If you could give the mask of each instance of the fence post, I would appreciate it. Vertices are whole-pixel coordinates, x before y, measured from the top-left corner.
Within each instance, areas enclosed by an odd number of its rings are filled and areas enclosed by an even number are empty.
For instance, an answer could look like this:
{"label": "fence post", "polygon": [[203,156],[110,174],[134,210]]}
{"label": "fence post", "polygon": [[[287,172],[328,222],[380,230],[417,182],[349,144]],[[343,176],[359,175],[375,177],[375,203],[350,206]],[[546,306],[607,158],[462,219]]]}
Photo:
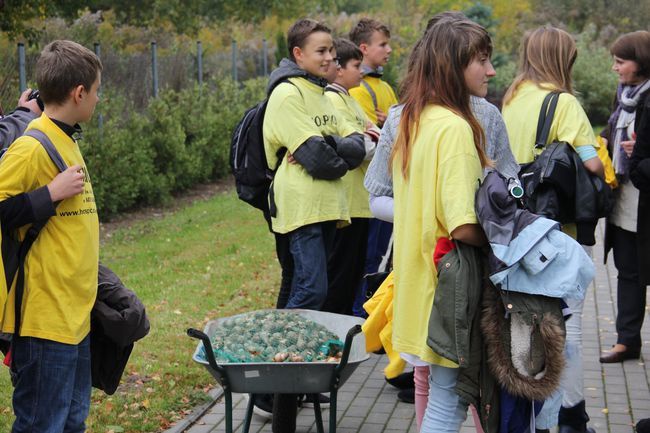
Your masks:
{"label": "fence post", "polygon": [[231,43],[232,59],[232,77],[235,82],[238,81],[237,60],[237,42],[233,39]]}
{"label": "fence post", "polygon": [[200,96],[202,92],[203,78],[203,58],[202,43],[201,41],[197,41],[197,69],[199,90],[199,94]]}
{"label": "fence post", "polygon": [[155,41],[151,41],[152,64],[152,73],[153,97],[156,98],[158,97],[158,76],[157,53],[157,44]]}
{"label": "fence post", "polygon": [[20,42],[17,46],[18,61],[19,71],[19,89],[21,94],[25,91],[27,87],[26,82],[26,77],[25,54],[25,48],[24,43]]}
{"label": "fence post", "polygon": [[263,41],[263,72],[264,76],[268,76],[268,46],[266,38],[264,38]]}
{"label": "fence post", "polygon": [[[102,141],[103,129],[103,115],[100,110],[97,117],[98,125],[98,138],[100,142]],[[101,59],[101,46],[99,42],[96,42],[93,44],[94,48],[94,53],[95,53],[97,57]],[[98,95],[100,95],[100,89],[98,89]]]}

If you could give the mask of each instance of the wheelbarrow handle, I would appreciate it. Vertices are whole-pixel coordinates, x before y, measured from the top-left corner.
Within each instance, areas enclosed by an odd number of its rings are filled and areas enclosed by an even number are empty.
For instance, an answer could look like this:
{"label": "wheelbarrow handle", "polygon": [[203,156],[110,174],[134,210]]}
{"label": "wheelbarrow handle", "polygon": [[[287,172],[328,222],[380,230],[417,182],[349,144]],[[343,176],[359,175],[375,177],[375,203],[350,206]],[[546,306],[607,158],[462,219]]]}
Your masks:
{"label": "wheelbarrow handle", "polygon": [[223,377],[225,377],[225,371],[216,361],[210,339],[205,333],[199,330],[192,328],[187,328],[187,335],[190,337],[201,340],[204,346],[205,353],[209,364],[215,370]]}
{"label": "wheelbarrow handle", "polygon": [[341,359],[336,369],[337,376],[344,368],[347,364],[353,340],[355,336],[362,332],[362,326],[357,324],[348,330],[345,341]]}

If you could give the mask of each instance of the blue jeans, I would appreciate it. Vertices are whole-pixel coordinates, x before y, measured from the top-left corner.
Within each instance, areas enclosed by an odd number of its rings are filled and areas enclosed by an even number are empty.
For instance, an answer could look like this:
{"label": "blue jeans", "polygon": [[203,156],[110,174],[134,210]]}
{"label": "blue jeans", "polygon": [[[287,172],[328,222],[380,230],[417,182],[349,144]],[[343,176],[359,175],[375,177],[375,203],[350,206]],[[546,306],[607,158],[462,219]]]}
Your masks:
{"label": "blue jeans", "polygon": [[327,264],[329,254],[332,248],[336,230],[336,221],[328,221],[304,226],[289,233],[290,249],[294,264],[294,269],[290,295],[285,308],[290,309],[296,309],[301,308],[305,309],[320,310],[326,300],[328,289]]}
{"label": "blue jeans", "polygon": [[462,402],[455,391],[459,370],[456,368],[448,368],[436,365],[431,365],[429,377],[429,393],[427,406],[424,416],[420,433],[444,433],[459,432],[461,426],[467,416],[468,405]]}
{"label": "blue jeans", "polygon": [[[368,225],[368,235],[365,264],[364,275],[369,274],[376,273],[383,259],[384,255],[389,254],[388,247],[394,224],[374,218],[370,218]],[[364,278],[361,283],[355,290],[355,298],[353,306],[353,314],[358,317],[368,317],[365,311],[362,306],[367,300],[366,296],[367,284]]]}
{"label": "blue jeans", "polygon": [[17,337],[12,344],[12,351],[17,380],[13,396],[13,406],[16,417],[11,433],[83,433],[85,429],[85,421],[89,412],[91,391],[90,339],[88,335],[79,345],[70,345],[47,340],[29,337]]}
{"label": "blue jeans", "polygon": [[[562,375],[559,388],[545,401],[541,411],[536,418],[536,425],[538,429],[553,429],[558,423],[558,417],[561,407],[570,408],[575,406],[584,400],[583,360],[582,351],[582,313],[584,306],[584,300],[564,299],[573,314],[566,322],[566,336],[564,353],[566,365]],[[588,255],[592,256],[592,248],[588,246],[583,246]]]}

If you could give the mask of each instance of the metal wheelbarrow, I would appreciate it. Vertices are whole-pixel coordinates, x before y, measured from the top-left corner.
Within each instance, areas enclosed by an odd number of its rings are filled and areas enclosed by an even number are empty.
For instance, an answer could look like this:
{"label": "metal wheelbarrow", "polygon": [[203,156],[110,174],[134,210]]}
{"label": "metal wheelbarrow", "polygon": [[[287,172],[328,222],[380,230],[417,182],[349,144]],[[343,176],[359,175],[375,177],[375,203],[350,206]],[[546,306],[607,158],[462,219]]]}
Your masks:
{"label": "metal wheelbarrow", "polygon": [[[226,363],[218,364],[214,356],[211,341],[216,329],[226,321],[239,316],[233,316],[209,321],[203,332],[191,328],[186,331],[189,336],[201,340],[198,344],[193,356],[194,361],[203,365],[221,385],[224,391],[225,403],[226,433],[233,433],[232,406],[232,393],[269,394],[313,394],[316,425],[318,433],[324,433],[321,409],[318,400],[318,394],[330,392],[329,433],[336,433],[337,407],[337,394],[339,387],[343,385],[359,364],[369,358],[365,348],[365,339],[362,335],[355,338],[361,331],[361,325],[365,320],[357,317],[317,311],[296,309],[287,311],[301,315],[322,325],[337,335],[344,343],[341,359],[339,363],[325,362],[302,362],[280,363],[271,362],[253,363]],[[253,410],[254,399],[250,397],[244,421],[243,433],[249,433]],[[204,347],[207,361],[200,355]]]}

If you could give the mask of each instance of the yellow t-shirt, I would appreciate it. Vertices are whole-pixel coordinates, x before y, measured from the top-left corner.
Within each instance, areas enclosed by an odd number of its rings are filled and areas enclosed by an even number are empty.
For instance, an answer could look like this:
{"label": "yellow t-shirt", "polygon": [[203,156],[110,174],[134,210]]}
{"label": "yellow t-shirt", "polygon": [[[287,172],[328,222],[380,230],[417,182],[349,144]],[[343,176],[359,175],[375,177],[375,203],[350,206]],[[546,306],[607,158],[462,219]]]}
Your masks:
{"label": "yellow t-shirt", "polygon": [[[359,167],[350,171],[342,178],[348,195],[349,202],[350,216],[356,218],[373,218],[369,208],[369,195],[363,184],[366,171],[367,171],[370,161],[363,161]],[[366,116],[359,104],[349,95],[331,91],[324,92],[338,111],[343,119],[354,128],[356,132],[363,134],[366,128]]]}
{"label": "yellow t-shirt", "polygon": [[[503,116],[513,154],[517,162],[521,164],[532,162],[535,156],[534,147],[539,113],[544,99],[550,90],[551,85],[541,85],[547,88],[541,88],[536,84],[530,81],[524,81],[519,87],[513,99],[503,107]],[[551,126],[547,144],[556,141],[565,141],[575,148],[580,146],[587,145],[598,147],[594,133],[586,113],[574,95],[563,93],[559,96],[557,106]]]}
{"label": "yellow t-shirt", "polygon": [[[538,118],[543,101],[553,86],[549,84],[542,84],[543,88],[530,81],[524,81],[519,87],[513,99],[503,107],[503,115],[512,151],[518,164],[531,163],[535,157],[535,152],[542,153],[534,148]],[[587,145],[592,146],[598,149],[599,145],[594,134],[593,129],[585,112],[576,97],[568,93],[561,93],[558,100],[547,142],[548,144],[554,141],[563,141],[575,148]],[[575,239],[577,235],[577,229],[575,223],[563,224],[562,230]]]}
{"label": "yellow t-shirt", "polygon": [[[371,86],[376,96],[377,104],[377,108],[386,114],[391,106],[397,104],[397,99],[393,90],[389,84],[377,77],[366,76],[362,79]],[[352,97],[360,104],[370,121],[377,125],[377,117],[372,97],[362,82],[360,86],[353,88],[349,90]]]}
{"label": "yellow t-shirt", "polygon": [[[264,120],[263,131],[266,158],[270,168],[277,165],[277,151],[284,147],[292,153],[309,138],[314,136],[335,135],[345,137],[355,132],[354,128],[343,120],[324,93],[323,88],[303,78],[290,78],[291,83],[281,83],[274,89],[268,102]],[[272,187],[277,214],[272,220],[273,232],[286,233],[306,225],[321,222],[335,220],[349,221],[350,216],[347,195],[341,179],[331,180],[314,179],[300,164],[289,164],[285,155],[274,177]]]}
{"label": "yellow t-shirt", "polygon": [[[90,332],[90,313],[96,298],[99,250],[99,224],[93,191],[84,160],[76,143],[46,116],[42,116],[30,123],[27,129],[38,129],[45,133],[51,140],[68,166],[80,165],[86,174],[84,192],[61,202],[56,209],[56,215],[51,217],[40,233],[27,255],[25,267],[26,277],[22,311],[21,335],[45,339],[67,344],[77,344]],[[59,172],[40,143],[35,138],[22,136],[12,144],[0,164],[0,200],[33,190],[49,183]],[[14,291],[12,290],[5,306],[2,332],[14,333]],[[20,240],[24,238],[27,226],[19,230]]]}
{"label": "yellow t-shirt", "polygon": [[438,238],[449,238],[452,231],[461,225],[478,223],[474,208],[475,194],[482,176],[482,168],[474,145],[471,126],[463,119],[442,106],[428,105],[420,116],[418,133],[412,145],[409,168],[409,177],[407,181],[402,177],[400,155],[393,161],[394,214],[394,280],[393,349],[399,352],[414,355],[427,362],[448,367],[457,367],[457,365],[433,352],[427,345],[428,323],[437,283],[437,274],[433,261],[433,254]]}

